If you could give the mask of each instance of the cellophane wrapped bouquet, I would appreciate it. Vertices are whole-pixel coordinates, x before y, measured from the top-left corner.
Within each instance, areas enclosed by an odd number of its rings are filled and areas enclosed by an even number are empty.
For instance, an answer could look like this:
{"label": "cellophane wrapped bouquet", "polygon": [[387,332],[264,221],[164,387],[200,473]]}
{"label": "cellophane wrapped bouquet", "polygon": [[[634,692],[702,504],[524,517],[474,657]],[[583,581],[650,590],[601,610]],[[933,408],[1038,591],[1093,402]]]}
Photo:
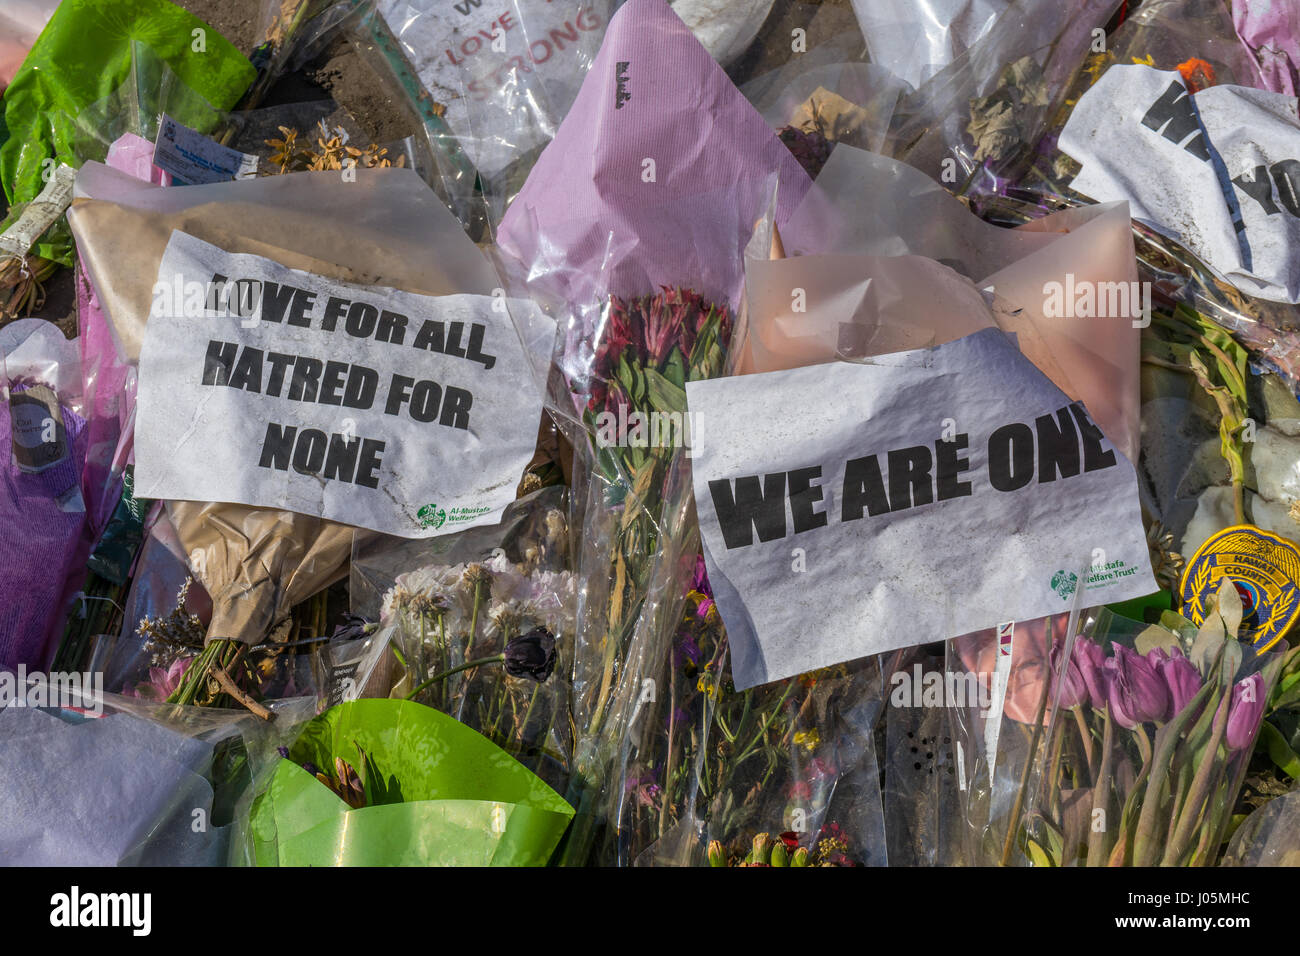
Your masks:
{"label": "cellophane wrapped bouquet", "polygon": [[1101,608],[1082,616],[1078,634],[1047,634],[1048,660],[1019,708],[1003,720],[1001,733],[1025,744],[1012,750],[1013,799],[990,812],[982,836],[983,859],[988,863],[1054,866],[1213,866],[1220,858],[1264,713],[1283,661],[1282,653],[1258,651],[1235,638],[1243,610],[1237,590],[1226,579],[1218,591],[1215,607],[1200,626],[1166,610],[1157,624],[1142,625]]}
{"label": "cellophane wrapped bouquet", "polygon": [[622,766],[622,785],[612,793],[611,817],[617,820],[617,861],[629,865],[802,866],[882,865],[885,861],[883,827],[873,733],[881,708],[879,667],[874,657],[739,691],[731,681],[727,633],[714,602],[702,555],[698,557],[675,632],[632,722]]}
{"label": "cellophane wrapped bouquet", "polygon": [[[564,122],[507,211],[497,237],[508,270],[561,316],[549,411],[575,444],[575,520],[584,530],[575,568],[580,585],[572,675],[573,775],[567,795],[579,811],[561,854],[565,864],[613,863],[616,855],[606,830],[627,735],[657,679],[695,567],[697,547],[687,541],[693,525],[685,383],[729,373],[734,362],[731,346],[743,279],[740,256],[761,222],[781,218],[809,186],[807,175],[686,27],[662,0],[632,0],[613,17],[599,56]],[[628,101],[605,81],[619,63],[671,62],[679,68],[668,73],[646,69],[626,78],[640,90]],[[716,101],[715,119],[705,119],[692,106],[701,95]]]}
{"label": "cellophane wrapped bouquet", "polygon": [[569,568],[569,538],[562,488],[549,488],[525,502],[522,520],[506,523],[511,532],[492,542],[487,554],[468,555],[453,546],[449,554],[400,572],[381,598],[380,626],[391,633],[391,644],[406,672],[391,695],[413,699],[446,713],[479,732],[558,787],[566,782],[572,751],[569,672],[573,663],[577,580]]}

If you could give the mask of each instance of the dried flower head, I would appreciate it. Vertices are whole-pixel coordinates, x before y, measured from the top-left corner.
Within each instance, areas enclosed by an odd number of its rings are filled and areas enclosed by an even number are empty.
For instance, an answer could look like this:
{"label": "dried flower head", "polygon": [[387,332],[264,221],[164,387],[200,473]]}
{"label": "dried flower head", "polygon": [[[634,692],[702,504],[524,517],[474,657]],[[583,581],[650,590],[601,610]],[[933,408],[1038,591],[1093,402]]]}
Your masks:
{"label": "dried flower head", "polygon": [[151,667],[167,668],[180,657],[189,656],[203,647],[207,631],[199,616],[185,612],[186,602],[193,578],[188,575],[177,593],[175,608],[165,617],[153,618],[143,617],[137,625],[137,634],[146,639],[144,649],[150,656]]}

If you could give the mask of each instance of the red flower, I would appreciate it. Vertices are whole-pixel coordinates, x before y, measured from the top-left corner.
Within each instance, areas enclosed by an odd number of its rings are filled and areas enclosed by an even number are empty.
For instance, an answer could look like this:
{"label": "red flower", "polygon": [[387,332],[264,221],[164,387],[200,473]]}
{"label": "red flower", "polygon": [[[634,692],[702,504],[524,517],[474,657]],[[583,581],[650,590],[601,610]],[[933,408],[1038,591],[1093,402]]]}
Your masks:
{"label": "red flower", "polygon": [[604,325],[601,330],[595,356],[594,371],[598,377],[605,378],[610,376],[624,350],[635,342],[636,334],[627,304],[616,296],[611,296]]}
{"label": "red flower", "polygon": [[672,290],[665,288],[663,292],[644,301],[644,321],[643,325],[644,351],[651,365],[658,366],[666,362],[672,348],[680,343],[683,323],[689,309],[689,304],[683,301],[683,295],[680,290]]}
{"label": "red flower", "polygon": [[797,833],[791,831],[787,831],[780,834],[780,838],[787,850],[792,851],[797,848],[799,842]]}

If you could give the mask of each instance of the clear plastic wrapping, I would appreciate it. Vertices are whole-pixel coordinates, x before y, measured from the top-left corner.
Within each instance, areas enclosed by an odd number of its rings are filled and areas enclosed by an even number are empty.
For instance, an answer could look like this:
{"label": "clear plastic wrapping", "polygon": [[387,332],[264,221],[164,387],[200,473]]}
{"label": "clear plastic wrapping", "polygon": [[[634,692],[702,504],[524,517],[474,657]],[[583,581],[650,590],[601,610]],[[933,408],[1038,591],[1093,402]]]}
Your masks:
{"label": "clear plastic wrapping", "polygon": [[[389,640],[401,668],[388,696],[413,699],[447,713],[484,735],[557,788],[566,786],[573,748],[569,707],[578,583],[572,572],[566,489],[556,485],[533,492],[507,508],[502,523],[425,541],[410,541],[372,534],[357,535],[352,564],[353,611],[378,622],[378,638]],[[523,673],[511,656],[525,649],[543,654]]]}
{"label": "clear plastic wrapping", "polygon": [[[978,858],[987,863],[1023,863],[1040,866],[1212,866],[1219,859],[1267,703],[1282,663],[1282,654],[1260,653],[1235,639],[1242,609],[1236,589],[1227,580],[1218,592],[1218,605],[1200,628],[1168,611],[1157,625],[1140,624],[1100,608],[1081,614],[1078,634],[1052,628],[1020,649],[1028,683],[1018,683],[1013,671],[1004,699],[987,719],[998,723],[996,736],[978,733],[974,722],[961,721],[962,741],[977,778],[994,782],[967,790],[968,817],[974,827]],[[987,741],[996,740],[1003,749],[991,752]]]}
{"label": "clear plastic wrapping", "polygon": [[611,789],[611,817],[617,821],[617,861],[622,865],[782,865],[796,866],[885,865],[886,853],[874,733],[882,702],[879,667],[872,658],[741,691],[732,686],[726,633],[712,599],[702,556],[697,555],[684,602],[671,642],[652,645],[664,657],[647,663],[641,690],[631,720],[621,767],[622,786]]}

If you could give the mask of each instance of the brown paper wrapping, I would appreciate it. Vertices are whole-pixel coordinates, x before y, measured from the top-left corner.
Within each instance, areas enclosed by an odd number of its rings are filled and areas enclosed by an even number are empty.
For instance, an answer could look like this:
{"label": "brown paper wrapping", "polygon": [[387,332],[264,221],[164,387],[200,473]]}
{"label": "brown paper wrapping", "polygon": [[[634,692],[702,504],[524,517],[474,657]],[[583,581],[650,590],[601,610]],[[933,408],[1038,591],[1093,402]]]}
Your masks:
{"label": "brown paper wrapping", "polygon": [[[145,184],[90,162],[77,176],[78,197],[68,214],[81,258],[124,357],[134,365],[138,360],[162,255],[173,230],[180,230],[232,252],[261,255],[289,267],[340,280],[433,295],[461,293],[491,294],[496,284],[495,272],[438,199],[411,170],[356,170],[352,181],[336,173],[304,173],[240,182],[166,189]],[[169,501],[167,509],[195,573],[214,600],[208,639],[263,640],[294,606],[343,576],[350,558],[353,528],[308,515],[228,503]]]}

